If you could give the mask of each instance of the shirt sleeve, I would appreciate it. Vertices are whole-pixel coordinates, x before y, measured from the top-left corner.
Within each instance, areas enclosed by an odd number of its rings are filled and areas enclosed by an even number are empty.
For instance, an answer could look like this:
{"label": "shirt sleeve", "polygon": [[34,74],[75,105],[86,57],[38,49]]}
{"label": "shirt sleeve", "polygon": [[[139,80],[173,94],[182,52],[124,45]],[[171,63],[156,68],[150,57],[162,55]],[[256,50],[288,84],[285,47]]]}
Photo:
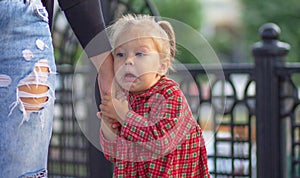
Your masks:
{"label": "shirt sleeve", "polygon": [[184,140],[191,130],[195,122],[190,111],[187,103],[185,99],[179,90],[166,89],[166,95],[159,94],[152,96],[146,104],[145,103],[146,107],[151,107],[151,112],[147,113],[143,116],[131,110],[127,114],[126,123],[124,123],[121,129],[120,136],[130,142],[136,143],[145,149],[158,155],[165,155],[175,150],[177,146],[181,144]]}
{"label": "shirt sleeve", "polygon": [[101,128],[100,131],[100,144],[103,152],[106,159],[114,163],[116,162],[116,155],[115,155],[117,152],[117,142],[115,141],[110,141],[106,140],[103,134]]}
{"label": "shirt sleeve", "polygon": [[61,8],[64,12],[69,23],[80,43],[89,57],[92,57],[107,51],[111,51],[111,46],[108,39],[107,35],[105,31],[105,24],[101,8],[101,4],[99,0],[58,0],[59,4]]}

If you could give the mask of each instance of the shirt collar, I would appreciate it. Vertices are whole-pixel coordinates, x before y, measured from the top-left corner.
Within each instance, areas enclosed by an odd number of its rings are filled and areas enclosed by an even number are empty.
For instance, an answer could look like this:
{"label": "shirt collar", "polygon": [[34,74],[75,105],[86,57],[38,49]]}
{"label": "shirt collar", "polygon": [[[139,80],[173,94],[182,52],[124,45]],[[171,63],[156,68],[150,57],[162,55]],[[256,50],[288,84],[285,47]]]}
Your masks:
{"label": "shirt collar", "polygon": [[145,97],[143,98],[149,97],[154,93],[158,93],[162,88],[164,85],[164,84],[167,80],[167,78],[163,76],[164,77],[161,77],[159,81],[151,87],[142,93],[137,94],[129,93],[129,98],[138,98],[138,97],[140,98]]}

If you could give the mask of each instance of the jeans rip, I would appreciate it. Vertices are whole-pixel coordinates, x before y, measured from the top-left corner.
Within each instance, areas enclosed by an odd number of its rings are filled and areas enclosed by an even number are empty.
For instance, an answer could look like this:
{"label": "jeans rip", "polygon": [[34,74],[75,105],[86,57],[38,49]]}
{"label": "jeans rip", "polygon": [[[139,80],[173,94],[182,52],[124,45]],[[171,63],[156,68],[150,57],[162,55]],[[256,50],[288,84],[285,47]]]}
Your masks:
{"label": "jeans rip", "polygon": [[41,6],[43,7],[36,6],[36,8],[34,10],[34,14],[39,18],[45,22],[49,23],[48,22],[48,13],[45,8],[46,7]]}

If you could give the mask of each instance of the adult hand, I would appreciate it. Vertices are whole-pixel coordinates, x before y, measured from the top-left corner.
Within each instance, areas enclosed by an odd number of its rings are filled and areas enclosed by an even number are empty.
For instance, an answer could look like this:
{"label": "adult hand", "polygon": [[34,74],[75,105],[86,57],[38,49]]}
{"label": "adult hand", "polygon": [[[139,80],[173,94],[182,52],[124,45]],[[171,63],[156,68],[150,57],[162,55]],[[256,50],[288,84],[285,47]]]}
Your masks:
{"label": "adult hand", "polygon": [[100,96],[102,96],[106,94],[110,94],[114,76],[113,59],[113,57],[110,51],[109,52],[103,53],[98,55],[91,58],[91,60],[96,68],[98,72],[98,83],[100,92]]}

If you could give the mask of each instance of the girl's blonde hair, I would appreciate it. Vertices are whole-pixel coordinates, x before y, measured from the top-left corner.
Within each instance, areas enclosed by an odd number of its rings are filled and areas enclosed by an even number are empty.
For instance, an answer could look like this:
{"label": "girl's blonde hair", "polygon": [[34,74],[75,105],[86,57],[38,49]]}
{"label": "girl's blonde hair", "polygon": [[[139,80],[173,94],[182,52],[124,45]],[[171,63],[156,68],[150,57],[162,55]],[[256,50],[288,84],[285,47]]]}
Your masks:
{"label": "girl's blonde hair", "polygon": [[[156,22],[154,17],[147,15],[134,15],[128,14],[117,20],[108,30],[108,32],[111,42],[113,48],[116,48],[118,44],[118,38],[122,35],[127,34],[133,30],[139,29],[140,30],[134,34],[139,37],[137,38],[149,37],[153,39],[158,49],[158,52],[168,57],[171,61],[174,59],[176,47],[175,36],[173,28],[169,22],[165,21],[160,21]],[[127,42],[135,39],[129,38]]]}

